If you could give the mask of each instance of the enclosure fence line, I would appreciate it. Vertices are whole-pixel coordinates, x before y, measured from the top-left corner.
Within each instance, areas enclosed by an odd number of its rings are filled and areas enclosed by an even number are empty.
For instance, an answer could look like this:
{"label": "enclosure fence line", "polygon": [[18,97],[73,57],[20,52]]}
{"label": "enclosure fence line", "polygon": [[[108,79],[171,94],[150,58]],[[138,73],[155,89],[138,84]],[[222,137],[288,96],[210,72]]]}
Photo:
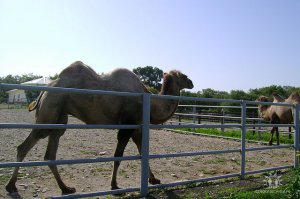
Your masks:
{"label": "enclosure fence line", "polygon": [[[104,158],[93,158],[69,160],[36,161],[28,162],[0,162],[0,168],[17,167],[43,166],[53,164],[59,165],[66,164],[75,164],[92,163],[112,161],[133,160],[141,159],[141,183],[140,187],[135,187],[123,189],[85,193],[81,193],[58,196],[53,196],[53,198],[81,198],[106,195],[111,194],[118,194],[127,192],[140,191],[140,196],[147,196],[150,188],[168,187],[188,184],[233,177],[238,177],[243,178],[247,175],[252,174],[290,168],[298,168],[299,134],[299,116],[300,106],[282,103],[260,102],[256,102],[241,100],[236,100],[204,98],[172,96],[163,96],[146,93],[112,92],[114,91],[93,90],[39,86],[32,86],[9,84],[0,84],[0,90],[17,89],[56,92],[105,95],[124,96],[141,97],[143,102],[143,120],[141,124],[135,125],[106,125],[52,124],[33,124],[11,123],[0,123],[0,129],[12,129],[16,128],[33,129],[31,128],[48,129],[50,128],[55,129],[106,129],[136,129],[141,128],[142,132],[142,150],[141,155],[135,156],[114,157]],[[217,176],[192,180],[155,185],[148,185],[148,169],[149,159],[159,158],[191,156],[205,155],[222,154],[224,153],[240,153],[240,172]],[[176,153],[162,154],[149,154],[149,133],[150,129],[172,128],[184,128],[222,128],[237,127],[241,129],[241,148],[222,150],[203,151],[193,152]],[[152,98],[157,98],[173,100],[186,100],[195,101],[218,102],[237,103],[241,108],[241,122],[238,124],[209,124],[159,125],[150,124],[150,106]],[[260,127],[272,127],[275,125],[267,124],[247,124],[247,120],[246,116],[247,110],[247,105],[259,105],[257,104],[285,106],[292,106],[294,113],[294,124],[276,124],[277,127],[294,127],[294,144],[246,148],[246,132],[247,128]],[[246,159],[246,152],[251,151],[257,151],[274,149],[279,148],[293,148],[294,152],[293,158],[294,164],[271,168],[267,168],[253,171],[246,171],[245,167]]]}
{"label": "enclosure fence line", "polygon": [[[228,123],[233,123],[233,121],[241,122],[242,118],[243,117],[230,114],[225,114],[225,109],[241,109],[241,106],[220,105],[194,105],[180,104],[178,110],[174,114],[172,118],[167,122],[172,124],[176,123],[179,124],[184,124],[195,123],[202,124],[201,119],[205,119],[210,122],[223,124]],[[258,116],[258,112],[253,112],[249,118],[247,115],[246,119],[248,122],[252,122],[254,124],[267,123],[263,119],[259,117],[254,116]],[[253,127],[252,131],[253,135],[257,132],[257,141],[261,143],[261,133],[269,133],[269,131],[265,129],[261,129],[261,127]],[[206,108],[221,109],[221,111],[211,111],[204,114],[201,110]],[[289,127],[289,131],[285,131],[279,130],[281,134],[288,134],[290,139],[293,133]],[[224,138],[225,127],[221,127],[221,131],[223,135],[219,136],[211,136],[216,137]],[[258,107],[251,106],[247,106],[247,110],[252,109],[257,111]],[[235,128],[240,130],[240,127]],[[181,110],[183,107],[184,111]],[[192,122],[190,121],[192,117]],[[196,123],[196,118],[198,120]],[[230,137],[225,137],[228,138]]]}

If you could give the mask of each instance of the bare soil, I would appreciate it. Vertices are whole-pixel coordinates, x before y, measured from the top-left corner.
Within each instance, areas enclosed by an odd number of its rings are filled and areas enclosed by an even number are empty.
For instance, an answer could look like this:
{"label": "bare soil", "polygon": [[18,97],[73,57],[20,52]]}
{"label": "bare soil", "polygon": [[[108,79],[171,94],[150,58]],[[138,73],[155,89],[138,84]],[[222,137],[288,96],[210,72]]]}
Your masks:
{"label": "bare soil", "polygon": [[[179,181],[195,179],[240,172],[240,153],[230,153],[228,154],[172,158],[153,159],[149,161],[153,172],[157,178],[161,179],[162,183],[167,183]],[[57,159],[71,159],[105,157],[112,157],[115,149],[117,137],[116,130],[67,130],[64,136],[61,137],[59,149],[57,155]],[[204,151],[230,149],[235,149],[240,147],[240,142],[224,139],[206,137],[187,134],[176,133],[165,130],[151,130],[150,135],[150,154],[157,154]],[[5,185],[11,174],[14,168],[0,168],[0,198],[38,198],[62,195],[50,170],[47,166],[41,166],[39,167],[31,167],[21,168],[17,186],[19,190],[18,194],[8,194],[5,189]],[[112,170],[113,162],[99,163],[68,165],[59,165],[58,167],[61,175],[66,184],[77,188],[77,193],[83,193],[110,190],[110,177]],[[249,171],[273,167],[290,165],[293,164],[293,151],[290,149],[276,149],[270,150],[251,152],[247,152],[246,170]],[[0,162],[10,162],[16,160],[16,151],[17,147],[26,137],[30,133],[30,129],[0,129]],[[140,161],[135,161],[123,161],[119,169],[118,178],[118,183],[120,187],[140,187]],[[29,113],[23,109],[0,109],[0,123],[34,123],[34,113]],[[24,161],[38,161],[43,160],[44,154],[46,149],[47,139],[43,139],[30,152]],[[124,155],[136,155],[139,153],[131,140],[127,147]],[[167,193],[159,194],[155,194],[159,198],[175,198]],[[69,116],[69,123],[81,123],[76,119]],[[247,143],[247,147],[256,147],[260,144]],[[237,186],[232,182],[230,186]],[[201,192],[201,188],[197,191]]]}

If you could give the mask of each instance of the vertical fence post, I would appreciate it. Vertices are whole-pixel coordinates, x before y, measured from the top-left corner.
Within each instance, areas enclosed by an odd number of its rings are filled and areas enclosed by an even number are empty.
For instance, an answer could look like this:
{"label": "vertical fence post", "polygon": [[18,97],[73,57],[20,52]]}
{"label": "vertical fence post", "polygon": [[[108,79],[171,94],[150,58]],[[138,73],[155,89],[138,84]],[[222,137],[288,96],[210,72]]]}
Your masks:
{"label": "vertical fence post", "polygon": [[[196,113],[196,106],[193,106],[193,122],[195,125],[196,121],[196,115],[195,117]],[[196,130],[197,129],[193,128],[193,131],[196,132]]]}
{"label": "vertical fence post", "polygon": [[296,104],[293,108],[294,108],[294,168],[298,168],[299,166],[299,160],[298,162],[299,158],[298,156],[299,154],[299,148],[300,150],[299,143],[299,129],[300,125],[299,122],[300,124],[299,118],[300,104]]}
{"label": "vertical fence post", "polygon": [[[254,111],[252,114],[252,124],[256,125],[254,124],[256,123],[254,119],[255,115]],[[252,130],[253,135],[255,135],[256,129],[256,127],[253,127],[253,132]]]}
{"label": "vertical fence post", "polygon": [[[224,125],[225,121],[225,111],[223,107],[221,110],[221,118],[220,122],[221,120],[221,125]],[[224,133],[225,128],[222,126],[221,129],[222,133]]]}
{"label": "vertical fence post", "polygon": [[[257,130],[258,136],[258,141],[261,141],[261,132],[262,128],[260,127],[259,126]],[[261,124],[261,120],[259,119],[258,119],[258,122],[256,123]],[[257,117],[260,118],[260,116],[258,112]]]}
{"label": "vertical fence post", "polygon": [[246,147],[246,103],[243,99],[241,102],[242,109],[241,114],[242,119],[241,122],[241,172],[240,176],[242,180],[243,179],[245,174],[245,165]]}
{"label": "vertical fence post", "polygon": [[196,108],[197,107],[193,106],[193,121],[194,125],[196,121],[196,115],[195,117],[196,112]]}
{"label": "vertical fence post", "polygon": [[144,197],[148,195],[148,181],[149,163],[149,141],[150,121],[150,106],[151,108],[150,100],[151,94],[147,93],[143,93],[143,110],[142,137],[141,164],[141,196]]}

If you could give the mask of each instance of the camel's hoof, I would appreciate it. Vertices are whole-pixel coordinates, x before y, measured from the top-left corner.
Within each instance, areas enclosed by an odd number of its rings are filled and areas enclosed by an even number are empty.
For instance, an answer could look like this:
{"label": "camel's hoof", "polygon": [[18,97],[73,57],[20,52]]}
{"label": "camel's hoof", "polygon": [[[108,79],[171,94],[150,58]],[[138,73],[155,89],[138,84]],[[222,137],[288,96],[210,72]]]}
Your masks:
{"label": "camel's hoof", "polygon": [[[122,189],[116,185],[115,185],[111,187],[111,190],[115,190]],[[123,196],[126,194],[124,193],[119,193],[115,194],[112,195],[116,196]]]}
{"label": "camel's hoof", "polygon": [[18,188],[17,190],[15,183],[8,183],[6,186],[6,188],[7,192],[11,193],[18,192]]}
{"label": "camel's hoof", "polygon": [[71,194],[76,192],[76,189],[72,187],[66,187],[62,189],[62,194]]}
{"label": "camel's hoof", "polygon": [[119,189],[121,188],[116,185],[112,185],[114,186],[111,186],[111,190],[114,190]]}
{"label": "camel's hoof", "polygon": [[155,179],[149,179],[149,183],[153,185],[157,184],[161,184],[161,181],[159,179],[153,178]]}

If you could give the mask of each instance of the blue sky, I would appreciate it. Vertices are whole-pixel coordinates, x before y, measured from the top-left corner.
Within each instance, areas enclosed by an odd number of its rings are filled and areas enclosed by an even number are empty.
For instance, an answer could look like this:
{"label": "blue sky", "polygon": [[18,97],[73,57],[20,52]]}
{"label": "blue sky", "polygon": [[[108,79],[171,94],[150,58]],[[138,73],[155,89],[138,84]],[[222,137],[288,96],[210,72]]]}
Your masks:
{"label": "blue sky", "polygon": [[206,88],[225,91],[236,90],[242,90],[247,91],[252,88],[258,88],[275,84],[279,85],[300,86],[300,1],[296,0],[153,0],[62,0],[40,1],[29,0],[25,1],[0,0],[0,76],[32,73],[47,76],[57,73],[76,60],[80,60],[94,68],[98,73],[107,72],[119,67],[123,67],[131,69],[150,65],[166,71],[177,69],[188,75],[193,80],[195,87],[192,91],[199,91]]}

